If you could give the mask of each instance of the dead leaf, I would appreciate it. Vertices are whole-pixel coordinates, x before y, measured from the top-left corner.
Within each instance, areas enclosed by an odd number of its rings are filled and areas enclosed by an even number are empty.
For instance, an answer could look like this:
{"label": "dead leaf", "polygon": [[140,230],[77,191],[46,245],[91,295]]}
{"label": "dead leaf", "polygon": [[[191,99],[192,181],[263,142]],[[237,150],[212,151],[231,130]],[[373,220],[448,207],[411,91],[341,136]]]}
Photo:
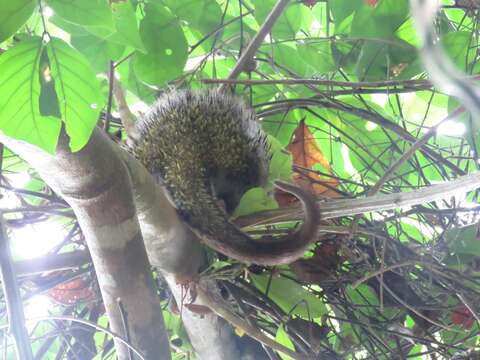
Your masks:
{"label": "dead leaf", "polygon": [[87,279],[79,278],[56,286],[48,291],[48,295],[56,301],[62,304],[70,305],[72,304],[76,304],[80,302],[86,302],[95,298],[95,293]]}
{"label": "dead leaf", "polygon": [[[318,195],[329,198],[335,198],[340,196],[334,189],[340,184],[337,178],[323,178],[314,172],[307,171],[312,168],[316,164],[320,164],[328,173],[333,174],[331,166],[328,160],[318,146],[313,135],[306,125],[304,119],[302,119],[293,134],[290,143],[287,148],[291,152],[293,159],[293,164],[299,168],[304,169],[308,169],[303,173],[294,173],[294,180],[297,185]],[[287,205],[294,200],[287,200],[291,196],[280,193],[274,195],[280,206]]]}
{"label": "dead leaf", "polygon": [[298,260],[290,264],[290,268],[295,274],[298,280],[304,283],[311,284],[317,284],[335,275],[338,269],[346,259],[339,255],[340,242],[336,242],[335,240],[329,241],[324,240],[315,250],[313,257]]}

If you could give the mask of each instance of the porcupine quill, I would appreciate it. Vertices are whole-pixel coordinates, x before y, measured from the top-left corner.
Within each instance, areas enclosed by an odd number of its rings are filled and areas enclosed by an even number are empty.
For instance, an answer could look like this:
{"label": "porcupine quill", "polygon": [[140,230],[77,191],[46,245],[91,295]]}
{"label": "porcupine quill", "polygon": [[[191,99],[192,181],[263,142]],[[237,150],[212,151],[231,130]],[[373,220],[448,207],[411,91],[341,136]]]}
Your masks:
{"label": "porcupine quill", "polygon": [[[181,218],[206,245],[225,255],[243,262],[265,265],[273,265],[290,263],[302,256],[311,241],[315,239],[320,212],[313,196],[304,190],[286,182],[276,181],[275,186],[297,197],[301,202],[305,216],[303,225],[295,232],[281,238],[272,239],[268,236],[257,240],[247,235],[227,219],[227,213],[233,211],[243,193],[250,188],[262,185],[267,177],[271,154],[265,135],[256,121],[254,112],[246,107],[240,99],[215,89],[205,91],[171,90],[161,96],[137,126],[140,134],[131,151],[166,189]],[[225,211],[218,203],[221,198],[225,204]]]}

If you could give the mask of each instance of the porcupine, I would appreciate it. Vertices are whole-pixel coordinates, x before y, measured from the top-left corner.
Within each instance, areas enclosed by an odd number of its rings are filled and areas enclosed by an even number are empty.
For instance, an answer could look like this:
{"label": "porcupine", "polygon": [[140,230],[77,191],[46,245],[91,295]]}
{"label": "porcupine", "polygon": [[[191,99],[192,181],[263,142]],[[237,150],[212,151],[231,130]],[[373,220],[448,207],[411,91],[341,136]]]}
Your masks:
{"label": "porcupine", "polygon": [[[319,216],[319,210],[312,195],[293,185],[279,181],[274,182],[277,187],[292,194],[301,201],[305,215],[304,223],[296,232],[278,239],[264,238],[257,240],[250,237],[229,221],[227,216],[235,207],[244,191],[252,187],[263,185],[267,177],[271,154],[265,135],[256,121],[254,112],[248,109],[240,99],[215,89],[205,91],[169,90],[161,96],[138,125],[140,136],[133,146],[132,152],[164,187],[182,219],[206,245],[230,257],[244,262],[265,265],[290,263],[303,255],[308,245],[315,238]],[[217,200],[221,199],[225,202],[226,213]]]}

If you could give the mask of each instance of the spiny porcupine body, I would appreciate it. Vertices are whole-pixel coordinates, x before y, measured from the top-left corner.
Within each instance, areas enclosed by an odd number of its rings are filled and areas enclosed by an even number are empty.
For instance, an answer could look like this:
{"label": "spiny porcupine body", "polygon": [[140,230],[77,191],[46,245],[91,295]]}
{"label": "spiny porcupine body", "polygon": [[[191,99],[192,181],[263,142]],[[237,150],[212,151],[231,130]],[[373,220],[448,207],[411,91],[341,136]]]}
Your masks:
{"label": "spiny porcupine body", "polygon": [[[270,154],[265,135],[256,122],[254,113],[245,106],[239,99],[216,90],[194,92],[189,90],[173,91],[167,92],[159,98],[150,111],[139,124],[140,136],[133,149],[134,154],[158,180],[165,187],[183,219],[205,243],[220,252],[242,261],[264,264],[273,264],[289,262],[293,253],[297,259],[302,254],[310,239],[284,239],[273,242],[259,242],[247,236],[229,221],[223,209],[218,204],[219,198],[224,200],[227,212],[232,211],[243,193],[251,187],[262,185],[267,177]],[[305,203],[307,195],[298,193],[300,189],[288,189],[293,185],[281,184],[279,186],[299,197]],[[306,221],[300,231],[301,235],[313,237],[311,233],[306,234]],[[317,213],[313,204],[307,204],[311,212]]]}

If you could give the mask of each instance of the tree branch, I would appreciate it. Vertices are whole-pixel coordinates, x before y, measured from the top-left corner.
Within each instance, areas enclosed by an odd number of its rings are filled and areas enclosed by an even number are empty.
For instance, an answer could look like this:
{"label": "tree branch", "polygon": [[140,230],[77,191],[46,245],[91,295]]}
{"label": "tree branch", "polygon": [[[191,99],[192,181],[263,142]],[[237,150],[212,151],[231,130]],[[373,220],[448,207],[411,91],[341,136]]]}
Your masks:
{"label": "tree branch", "polygon": [[288,4],[289,0],[279,0],[267,17],[259,30],[255,36],[244,51],[229,75],[228,79],[231,80],[236,79],[243,70],[246,64],[253,59],[253,57],[263,41],[265,37],[271,30],[274,24],[277,19],[282,13],[285,8]]}
{"label": "tree branch", "polygon": [[[136,215],[130,179],[124,163],[115,151],[116,147],[99,129],[95,129],[88,143],[81,151],[75,153],[69,152],[67,136],[62,133],[56,155],[52,156],[36,147],[1,135],[0,140],[34,167],[46,183],[72,206],[86,239],[95,269],[112,330],[125,338],[121,315],[116,300],[120,298],[129,316],[128,326],[133,346],[141,350],[146,360],[170,359],[170,350],[167,336],[163,323],[162,314]],[[116,340],[117,357],[122,360],[128,359],[128,349]]]}
{"label": "tree branch", "polygon": [[[371,197],[352,199],[342,199],[323,202],[319,200],[319,204],[321,211],[321,218],[326,219],[357,215],[370,212],[391,210],[403,207],[410,207],[430,202],[437,201],[451,197],[460,195],[480,188],[480,172],[463,176],[451,181],[440,184],[428,186],[421,189],[408,192],[395,193],[389,194],[379,194]],[[303,214],[299,206],[261,212],[236,219],[236,223],[241,226],[260,225],[265,223],[299,220],[303,218]]]}

